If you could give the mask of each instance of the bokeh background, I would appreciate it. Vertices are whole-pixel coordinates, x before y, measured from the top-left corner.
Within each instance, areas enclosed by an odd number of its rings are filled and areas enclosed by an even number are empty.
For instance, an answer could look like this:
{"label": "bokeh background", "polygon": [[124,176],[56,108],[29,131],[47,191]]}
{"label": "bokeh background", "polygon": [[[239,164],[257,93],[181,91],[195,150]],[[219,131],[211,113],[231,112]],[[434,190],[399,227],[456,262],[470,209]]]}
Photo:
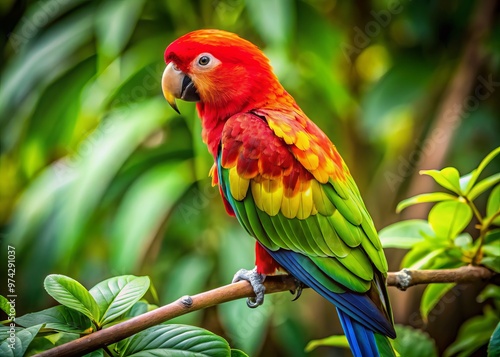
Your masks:
{"label": "bokeh background", "polygon": [[[433,189],[432,180],[418,176],[418,170],[456,166],[463,175],[473,169],[487,153],[500,144],[500,7],[493,1],[415,1],[247,0],[123,0],[57,0],[23,1],[2,0],[0,4],[2,35],[0,98],[0,224],[2,232],[2,263],[6,258],[6,244],[16,246],[17,315],[54,305],[41,284],[48,273],[71,275],[89,288],[105,278],[123,274],[150,275],[162,305],[186,294],[193,294],[228,283],[236,269],[253,267],[253,242],[232,218],[228,218],[207,173],[213,162],[201,140],[200,125],[193,103],[179,103],[181,115],[177,115],[163,99],[160,86],[164,48],[177,37],[197,28],[218,28],[232,31],[260,46],[269,57],[279,78],[307,114],[328,134],[346,160],[379,229],[399,220],[426,216],[428,206],[407,210],[404,215],[395,215],[395,205],[405,197]],[[179,318],[177,322],[200,325],[228,338],[232,346],[243,349],[252,356],[301,356],[309,340],[342,333],[334,309],[310,290],[294,303],[288,293],[266,297],[266,305],[251,311],[242,300]],[[442,352],[455,338],[461,322],[482,310],[473,298],[480,287],[464,287],[424,324],[417,314],[421,290],[415,287],[403,293],[390,288],[396,322],[427,330]],[[397,270],[405,252],[393,249],[386,251],[391,270]],[[325,356],[331,350],[320,348],[309,355]],[[491,172],[499,169],[498,161],[487,169]]]}

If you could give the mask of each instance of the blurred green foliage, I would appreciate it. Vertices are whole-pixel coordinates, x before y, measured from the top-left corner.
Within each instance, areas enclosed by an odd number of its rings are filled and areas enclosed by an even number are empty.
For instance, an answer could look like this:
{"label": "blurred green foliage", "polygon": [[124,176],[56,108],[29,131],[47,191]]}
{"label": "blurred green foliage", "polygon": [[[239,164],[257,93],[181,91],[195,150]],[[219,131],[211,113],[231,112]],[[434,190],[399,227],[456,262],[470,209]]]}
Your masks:
{"label": "blurred green foliage", "polygon": [[[227,217],[215,190],[207,177],[212,161],[200,138],[201,126],[192,103],[179,103],[182,117],[172,111],[162,97],[160,87],[164,50],[171,41],[190,30],[211,27],[233,31],[259,45],[269,57],[281,81],[303,109],[331,138],[349,165],[379,229],[398,219],[393,212],[399,199],[407,197],[406,190],[415,169],[415,155],[424,159],[442,148],[438,143],[422,149],[424,139],[429,136],[437,109],[461,55],[475,3],[467,1],[439,2],[384,1],[339,2],[326,0],[255,1],[233,0],[124,0],[45,0],[37,1],[4,1],[0,6],[4,36],[0,89],[0,219],[3,248],[7,243],[16,247],[16,286],[19,314],[45,308],[51,303],[42,292],[44,277],[53,272],[68,275],[88,286],[120,274],[150,275],[162,304],[185,294],[192,294],[227,283],[238,268],[253,266],[253,242],[232,218]],[[333,309],[310,291],[299,302],[291,303],[283,293],[268,299],[265,308],[249,310],[239,301],[180,318],[177,322],[200,325],[228,338],[232,345],[250,354],[300,356],[309,340],[341,332]],[[496,19],[483,46],[484,58],[472,88],[490,83],[487,97],[468,106],[456,131],[446,164],[467,173],[500,142],[499,98],[500,62],[500,22]],[[455,338],[434,336],[441,351]],[[392,268],[398,267],[400,256],[392,249],[388,258]],[[407,316],[398,315],[400,301],[394,301],[397,322],[407,322]],[[489,173],[498,171],[498,160],[488,167]]]}

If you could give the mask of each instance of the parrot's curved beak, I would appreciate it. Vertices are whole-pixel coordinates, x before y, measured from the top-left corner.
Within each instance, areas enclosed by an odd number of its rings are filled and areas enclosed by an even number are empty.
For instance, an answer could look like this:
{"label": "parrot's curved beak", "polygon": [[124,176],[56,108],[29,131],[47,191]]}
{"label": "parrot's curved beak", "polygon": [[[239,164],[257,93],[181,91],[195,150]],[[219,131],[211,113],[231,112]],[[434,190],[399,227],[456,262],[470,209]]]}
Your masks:
{"label": "parrot's curved beak", "polygon": [[164,70],[162,78],[162,90],[165,98],[172,108],[180,114],[175,101],[177,99],[181,99],[187,101],[199,101],[200,97],[194,84],[190,77],[183,72],[171,61]]}

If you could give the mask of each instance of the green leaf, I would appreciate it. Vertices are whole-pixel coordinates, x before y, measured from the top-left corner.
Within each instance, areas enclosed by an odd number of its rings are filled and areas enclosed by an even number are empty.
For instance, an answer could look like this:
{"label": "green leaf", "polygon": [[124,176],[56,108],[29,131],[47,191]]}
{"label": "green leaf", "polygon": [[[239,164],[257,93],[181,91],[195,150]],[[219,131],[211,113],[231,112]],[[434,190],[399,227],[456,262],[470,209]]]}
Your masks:
{"label": "green leaf", "polygon": [[421,302],[420,306],[420,310],[423,320],[426,321],[430,312],[437,304],[445,294],[451,290],[456,284],[454,283],[447,283],[445,284],[431,284],[427,286],[423,293]]}
{"label": "green leaf", "polygon": [[455,246],[460,247],[462,250],[469,249],[472,247],[473,240],[472,236],[468,233],[461,233],[463,234],[459,234],[454,240],[454,242]]}
{"label": "green leaf", "polygon": [[[4,311],[7,315],[10,315],[11,305],[8,299],[2,295],[0,295],[0,310]],[[14,311],[15,313],[15,308]]]}
{"label": "green leaf", "polygon": [[500,322],[499,322],[496,327],[492,335],[489,343],[487,353],[488,353],[488,357],[491,357],[500,356]]}
{"label": "green leaf", "polygon": [[25,353],[29,346],[32,341],[38,333],[42,326],[43,325],[38,325],[29,328],[23,329],[15,329],[14,334],[10,328],[11,327],[2,327],[0,330],[0,356],[5,357],[22,357]]}
{"label": "green leaf", "polygon": [[485,256],[481,261],[481,265],[483,265],[493,271],[500,274],[500,257],[493,257]]}
{"label": "green leaf", "polygon": [[471,201],[475,199],[481,194],[499,182],[500,182],[500,173],[499,173],[492,175],[482,180],[473,187],[467,196]]}
{"label": "green leaf", "polygon": [[338,347],[345,348],[349,348],[349,345],[347,339],[345,335],[333,335],[322,339],[312,340],[307,344],[305,348],[305,352],[310,352],[317,348],[317,347],[326,346]]}
{"label": "green leaf", "polygon": [[457,356],[458,357],[467,357],[472,355],[474,351],[475,351],[490,341],[490,336],[492,335],[498,324],[498,318],[493,310],[487,305],[484,310],[484,315],[476,316],[463,323],[456,339],[445,351],[443,355],[445,357]]}
{"label": "green leaf", "polygon": [[432,245],[427,241],[417,244],[412,250],[411,250],[406,254],[401,263],[401,268],[416,269],[421,269],[428,268],[428,265],[432,264],[434,259],[446,251],[447,248],[443,247],[437,247]]}
{"label": "green leaf", "polygon": [[467,186],[467,188],[464,193],[465,196],[468,196],[469,192],[471,191],[477,180],[480,175],[484,169],[494,158],[496,156],[500,153],[500,147],[497,147],[484,158],[480,164],[477,169],[473,170],[471,173],[472,177],[471,177]]}
{"label": "green leaf", "polygon": [[410,206],[420,203],[436,202],[452,200],[456,200],[457,196],[446,193],[440,192],[435,192],[433,193],[429,193],[417,195],[404,200],[399,203],[396,209],[396,212],[399,213],[404,209]]}
{"label": "green leaf", "polygon": [[242,351],[237,349],[231,349],[231,357],[248,357],[248,355]]}
{"label": "green leaf", "polygon": [[491,192],[487,202],[486,215],[485,221],[486,221],[490,220],[492,216],[497,215],[492,221],[493,224],[500,225],[500,185],[497,185]]}
{"label": "green leaf", "polygon": [[436,204],[429,213],[428,221],[438,238],[447,239],[453,239],[469,224],[473,214],[472,209],[465,202],[459,201],[444,201]]}
{"label": "green leaf", "polygon": [[65,332],[77,333],[82,334],[91,332],[92,328],[91,320],[86,316],[80,312],[63,305],[57,306],[33,313],[29,313],[16,318],[16,323],[24,327],[29,327],[41,324],[44,324],[44,329],[52,329]]}
{"label": "green leaf", "polygon": [[423,241],[425,236],[433,236],[434,232],[426,220],[407,220],[398,222],[390,225],[384,228],[378,233],[383,247],[386,248],[391,248],[410,249],[416,244]]}
{"label": "green leaf", "polygon": [[202,356],[230,356],[230,349],[228,343],[221,337],[201,328],[185,325],[172,325],[158,325],[145,330],[131,337],[130,342],[126,348],[122,353],[122,357],[132,356],[151,357],[155,357],[166,356],[164,357],[177,356],[193,355]]}
{"label": "green leaf", "polygon": [[[26,356],[31,356],[38,353],[46,351],[55,347],[71,341],[75,340],[81,336],[76,333],[57,332],[59,333],[52,333],[48,335],[45,335],[41,333],[36,337],[33,340],[29,346]],[[41,332],[44,330],[42,328]]]}
{"label": "green leaf", "polygon": [[69,277],[62,275],[53,274],[46,277],[44,282],[44,286],[49,295],[50,295],[57,301],[63,305],[78,311],[82,313],[94,321],[99,321],[100,317],[100,313],[98,305],[88,290],[75,280]]}
{"label": "green leaf", "polygon": [[150,285],[150,280],[148,276],[138,277],[131,275],[125,275],[111,278],[100,282],[89,291],[98,305],[101,317],[99,321],[100,326],[106,325],[118,317],[124,314],[137,302],[141,299],[148,290]]}
{"label": "green leaf", "polygon": [[407,326],[399,325],[395,325],[397,337],[394,341],[394,346],[399,355],[405,357],[438,357],[438,351],[434,340],[426,333],[420,330]]}
{"label": "green leaf", "polygon": [[484,288],[478,296],[476,300],[480,303],[486,302],[485,301],[490,298],[500,300],[500,286],[491,284],[489,284]]}
{"label": "green leaf", "polygon": [[459,173],[457,169],[453,167],[447,167],[441,170],[421,170],[420,174],[431,176],[438,184],[447,189],[459,195],[461,195],[460,181],[460,177]]}

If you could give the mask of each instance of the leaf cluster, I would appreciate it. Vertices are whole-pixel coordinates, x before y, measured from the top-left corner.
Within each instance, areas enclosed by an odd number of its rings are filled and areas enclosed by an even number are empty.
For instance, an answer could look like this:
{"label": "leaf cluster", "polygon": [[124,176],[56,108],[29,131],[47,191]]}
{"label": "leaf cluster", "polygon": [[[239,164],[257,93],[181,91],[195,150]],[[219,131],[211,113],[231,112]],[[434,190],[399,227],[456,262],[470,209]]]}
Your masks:
{"label": "leaf cluster", "polygon": [[[47,350],[139,315],[158,307],[143,298],[147,292],[156,300],[156,292],[148,276],[139,277],[131,275],[118,276],[102,281],[89,290],[72,278],[62,275],[48,275],[44,282],[45,289],[60,305],[36,312],[27,314],[4,322],[7,326],[0,326],[0,355],[5,356],[28,356]],[[105,356],[184,356],[188,354],[203,356],[247,356],[243,352],[231,349],[226,340],[202,328],[179,324],[159,324],[123,340],[87,354],[92,357]],[[7,299],[0,295],[0,306],[6,313],[9,307]],[[15,332],[11,335],[10,326],[13,322],[20,327],[15,327]],[[11,337],[16,340],[11,342]]]}

